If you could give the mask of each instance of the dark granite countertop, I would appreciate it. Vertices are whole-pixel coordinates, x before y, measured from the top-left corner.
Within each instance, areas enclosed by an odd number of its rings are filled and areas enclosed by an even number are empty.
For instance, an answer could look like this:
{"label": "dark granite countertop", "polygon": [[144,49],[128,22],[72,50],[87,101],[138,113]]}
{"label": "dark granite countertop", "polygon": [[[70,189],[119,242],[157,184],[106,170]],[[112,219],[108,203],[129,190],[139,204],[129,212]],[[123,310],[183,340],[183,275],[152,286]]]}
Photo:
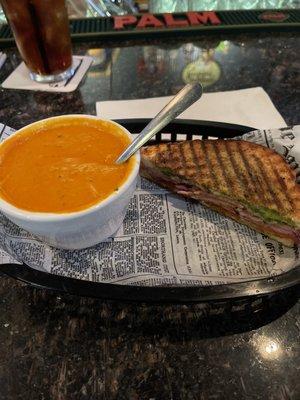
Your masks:
{"label": "dark granite countertop", "polygon": [[[0,400],[131,399],[135,400],[184,399],[246,399],[295,400],[300,398],[300,315],[299,288],[290,289],[280,293],[255,300],[192,305],[141,305],[106,302],[55,293],[34,288],[2,276],[0,280]],[[189,76],[188,70],[194,72],[207,82],[206,92],[263,86],[288,124],[300,123],[299,60],[300,38],[296,33],[271,33],[221,34],[195,37],[181,41],[109,43],[102,42],[75,44],[74,54],[94,54],[98,61],[75,92],[64,94],[8,90],[0,89],[0,121],[18,129],[35,120],[55,115],[71,113],[95,113],[95,101],[103,99],[120,99],[161,96],[175,93],[183,84],[183,76]],[[20,61],[15,49],[8,49],[8,60],[0,72],[1,82]],[[203,71],[199,66],[204,59],[209,68]]]}

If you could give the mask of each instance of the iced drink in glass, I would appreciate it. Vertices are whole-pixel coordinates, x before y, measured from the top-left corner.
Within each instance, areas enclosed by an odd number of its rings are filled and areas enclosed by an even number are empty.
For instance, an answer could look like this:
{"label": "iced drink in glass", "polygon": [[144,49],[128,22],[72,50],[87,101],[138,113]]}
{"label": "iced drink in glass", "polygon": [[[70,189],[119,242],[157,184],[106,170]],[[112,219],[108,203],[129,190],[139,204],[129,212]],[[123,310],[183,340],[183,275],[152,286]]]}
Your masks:
{"label": "iced drink in glass", "polygon": [[65,0],[0,0],[7,19],[13,32],[17,46],[22,58],[30,71],[30,77],[34,80],[40,82],[55,82],[66,79],[72,76],[74,72],[72,65],[72,51],[67,10]]}

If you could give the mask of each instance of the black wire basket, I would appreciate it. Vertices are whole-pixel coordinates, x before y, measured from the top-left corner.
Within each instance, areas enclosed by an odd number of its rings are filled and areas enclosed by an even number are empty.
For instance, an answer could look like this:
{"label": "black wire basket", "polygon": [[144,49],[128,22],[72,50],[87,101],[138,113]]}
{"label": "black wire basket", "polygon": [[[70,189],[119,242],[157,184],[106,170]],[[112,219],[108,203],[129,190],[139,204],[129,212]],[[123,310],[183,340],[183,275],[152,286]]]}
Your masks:
{"label": "black wire basket", "polygon": [[[35,287],[52,290],[85,297],[93,297],[103,299],[138,302],[167,303],[226,302],[231,298],[236,302],[246,300],[249,304],[264,296],[269,296],[284,289],[298,286],[300,282],[300,270],[299,265],[286,273],[273,277],[254,280],[246,282],[197,287],[185,286],[156,286],[152,287],[123,285],[95,282],[70,278],[39,271],[24,264],[1,264],[0,273],[25,282]],[[212,138],[232,138],[254,130],[254,128],[238,125],[205,121],[189,120],[176,120],[165,128],[163,133],[158,133],[152,143],[160,143],[164,141],[190,140],[197,138],[203,139]],[[149,121],[149,119],[115,120],[133,133],[141,131]]]}

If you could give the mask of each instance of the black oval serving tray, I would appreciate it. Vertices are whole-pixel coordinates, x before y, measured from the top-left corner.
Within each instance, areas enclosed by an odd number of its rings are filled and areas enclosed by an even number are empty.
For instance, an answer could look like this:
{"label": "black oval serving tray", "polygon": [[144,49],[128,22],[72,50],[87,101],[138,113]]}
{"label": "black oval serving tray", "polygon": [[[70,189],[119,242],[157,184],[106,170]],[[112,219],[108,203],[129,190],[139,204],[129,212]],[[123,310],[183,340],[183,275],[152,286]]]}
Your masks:
{"label": "black oval serving tray", "polygon": [[[92,282],[70,278],[38,271],[24,264],[2,264],[0,268],[0,273],[27,283],[35,287],[52,290],[85,297],[94,297],[104,299],[140,302],[167,303],[184,303],[216,301],[230,299],[251,299],[270,294],[300,284],[300,270],[298,266],[286,273],[274,277],[254,280],[246,282],[202,287],[144,287]],[[158,133],[152,143],[159,143],[164,140],[190,140],[196,138],[208,139],[208,137],[229,138],[244,134],[255,129],[247,126],[196,120],[176,120],[163,129],[164,134]],[[148,119],[132,119],[130,120],[115,120],[130,131],[139,133],[149,121]]]}

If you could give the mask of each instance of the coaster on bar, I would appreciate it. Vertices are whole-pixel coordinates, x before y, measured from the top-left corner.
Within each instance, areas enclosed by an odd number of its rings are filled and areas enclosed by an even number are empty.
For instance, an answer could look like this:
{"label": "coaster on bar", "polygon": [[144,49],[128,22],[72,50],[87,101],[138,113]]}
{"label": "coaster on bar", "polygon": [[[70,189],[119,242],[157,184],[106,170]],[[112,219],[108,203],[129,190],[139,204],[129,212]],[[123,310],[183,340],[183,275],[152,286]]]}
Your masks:
{"label": "coaster on bar", "polygon": [[13,89],[32,90],[37,91],[60,92],[71,92],[75,90],[78,86],[91,64],[94,58],[87,56],[73,56],[73,66],[75,70],[75,74],[71,77],[63,81],[52,83],[39,83],[31,80],[29,75],[29,71],[24,62],[21,63],[6,79],[2,84],[2,87],[8,89]]}

